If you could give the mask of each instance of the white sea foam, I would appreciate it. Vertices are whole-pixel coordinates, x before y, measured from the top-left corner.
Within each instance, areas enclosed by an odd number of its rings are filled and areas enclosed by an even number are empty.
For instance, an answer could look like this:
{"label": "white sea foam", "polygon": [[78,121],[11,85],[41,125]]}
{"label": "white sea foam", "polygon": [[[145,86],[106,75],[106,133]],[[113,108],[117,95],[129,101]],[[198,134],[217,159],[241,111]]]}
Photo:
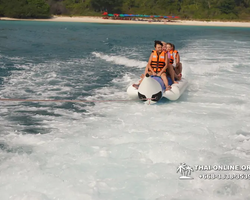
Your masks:
{"label": "white sea foam", "polygon": [[113,64],[123,65],[127,67],[132,67],[145,68],[147,64],[147,62],[145,61],[139,61],[135,59],[130,59],[126,57],[122,56],[117,56],[104,54],[97,52],[93,52],[92,54],[98,58],[105,60],[105,61],[115,63]]}
{"label": "white sea foam", "polygon": [[[230,48],[226,41],[220,40],[213,44],[204,40],[196,40],[192,45],[192,53],[186,49],[180,50],[185,77],[190,81],[189,87],[179,100],[175,102],[163,101],[151,106],[147,106],[140,102],[102,102],[90,104],[74,104],[77,109],[86,109],[86,112],[79,112],[61,107],[54,103],[40,103],[40,107],[21,103],[6,103],[0,107],[1,117],[1,125],[7,125],[0,142],[1,147],[0,154],[1,199],[45,200],[60,199],[86,200],[90,199],[101,200],[114,199],[125,200],[129,199],[134,200],[200,199],[209,200],[230,199],[235,200],[248,198],[250,182],[246,180],[203,180],[199,178],[200,172],[192,172],[194,180],[186,181],[180,180],[176,170],[180,163],[184,162],[191,166],[198,165],[230,164],[247,165],[250,157],[249,143],[250,139],[250,128],[247,121],[250,117],[249,80],[246,76],[242,81],[242,74],[249,74],[249,67],[242,68],[250,59],[241,54],[237,54],[240,61],[232,59],[235,52],[223,54],[221,47]],[[72,66],[84,62],[80,59],[71,61],[73,65],[66,64],[58,61],[37,65],[30,65],[23,67],[24,71],[15,71],[7,78],[1,93],[1,97],[15,97],[40,98],[67,97],[67,93],[84,83],[72,83],[73,79],[83,80],[84,76],[76,72],[68,76],[62,75],[61,71],[72,71]],[[128,99],[126,92],[126,86],[136,79],[137,74],[133,74],[128,67],[128,72],[120,78],[114,78],[108,86],[94,89],[88,99],[92,100],[105,99]],[[98,59],[129,67],[133,66],[140,68],[144,67],[145,61],[134,60],[123,56],[108,56],[107,54],[93,53]],[[27,134],[24,130],[27,126],[10,120],[10,116],[24,116],[31,112],[32,119],[41,124],[32,124],[32,128],[42,128],[50,130],[47,134]],[[45,111],[53,113],[49,115],[40,114]],[[213,54],[221,56],[211,58]],[[82,68],[84,74],[89,72]]]}

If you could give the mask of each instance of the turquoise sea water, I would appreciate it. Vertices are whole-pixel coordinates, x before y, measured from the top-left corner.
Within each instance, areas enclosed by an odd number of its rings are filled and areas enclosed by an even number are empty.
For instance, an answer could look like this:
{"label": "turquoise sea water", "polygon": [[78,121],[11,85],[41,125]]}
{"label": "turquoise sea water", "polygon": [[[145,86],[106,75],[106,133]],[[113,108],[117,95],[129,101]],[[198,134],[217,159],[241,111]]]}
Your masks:
{"label": "turquoise sea water", "polygon": [[[127,100],[126,88],[131,84],[137,82],[146,65],[155,39],[174,43],[181,56],[183,67],[183,74],[191,83],[179,100],[172,102],[164,100],[153,106],[147,106],[140,102],[127,101],[79,103],[37,102],[0,102],[0,192],[1,200],[13,199],[32,200],[89,200],[160,200],[229,199],[236,200],[249,199],[250,171],[234,171],[228,172],[208,171],[192,171],[193,180],[179,180],[180,174],[175,172],[179,164],[184,162],[193,167],[197,165],[250,165],[250,129],[249,125],[250,113],[250,80],[250,28],[143,25],[105,24],[46,22],[0,21],[0,98],[41,99]],[[249,175],[249,180],[205,180],[198,177],[205,173],[224,174],[238,174]]]}

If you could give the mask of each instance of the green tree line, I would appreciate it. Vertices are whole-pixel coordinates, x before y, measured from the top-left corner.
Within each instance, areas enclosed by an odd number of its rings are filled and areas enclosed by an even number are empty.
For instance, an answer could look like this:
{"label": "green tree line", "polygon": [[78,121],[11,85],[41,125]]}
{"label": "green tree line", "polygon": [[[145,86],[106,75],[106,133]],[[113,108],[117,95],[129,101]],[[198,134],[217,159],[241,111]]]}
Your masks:
{"label": "green tree line", "polygon": [[50,17],[50,6],[43,0],[0,0],[0,16],[12,17],[17,18],[46,18]]}
{"label": "green tree line", "polygon": [[67,15],[72,16],[77,15],[88,16],[92,15],[101,16],[101,13],[105,11],[109,13],[128,13],[135,14],[158,15],[172,15],[179,16],[184,19],[199,19],[212,20],[216,19],[229,20],[250,20],[250,0],[0,0],[0,16],[20,18],[46,18],[52,15]]}

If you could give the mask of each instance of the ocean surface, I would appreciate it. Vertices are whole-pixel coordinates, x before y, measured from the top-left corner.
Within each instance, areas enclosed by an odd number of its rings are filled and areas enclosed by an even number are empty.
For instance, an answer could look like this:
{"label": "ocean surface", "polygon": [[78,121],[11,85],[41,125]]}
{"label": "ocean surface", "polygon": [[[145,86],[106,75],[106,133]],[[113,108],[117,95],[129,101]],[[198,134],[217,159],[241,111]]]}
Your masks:
{"label": "ocean surface", "polygon": [[[92,102],[73,103],[69,102],[28,102],[0,101],[0,200],[168,200],[249,200],[250,180],[250,170],[236,171],[207,171],[195,170],[196,166],[250,166],[250,28],[147,25],[103,24],[46,22],[0,21],[0,98],[16,99],[63,100],[88,100]],[[181,56],[184,77],[189,80],[189,86],[179,100],[171,102],[165,99],[154,105],[145,105],[139,101],[130,101],[126,93],[127,87],[133,83],[137,83],[145,68],[155,40],[161,40],[174,43]],[[181,163],[185,163],[194,169],[189,176],[192,180],[180,180],[181,173],[176,172]],[[200,175],[214,174],[228,177],[224,178],[205,179]],[[237,178],[234,174],[243,175]],[[246,175],[249,180],[243,180]],[[100,100],[113,100],[108,102]]]}

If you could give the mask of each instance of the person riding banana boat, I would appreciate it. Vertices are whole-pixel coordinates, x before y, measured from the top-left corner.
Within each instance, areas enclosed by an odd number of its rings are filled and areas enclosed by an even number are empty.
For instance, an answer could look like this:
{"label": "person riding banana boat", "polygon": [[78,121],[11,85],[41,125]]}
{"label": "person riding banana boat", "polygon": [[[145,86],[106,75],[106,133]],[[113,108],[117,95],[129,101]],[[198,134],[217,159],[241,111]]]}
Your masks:
{"label": "person riding banana boat", "polygon": [[166,46],[166,51],[167,49],[169,59],[170,67],[172,67],[175,73],[174,75],[175,79],[180,80],[181,80],[182,74],[181,75],[182,71],[182,63],[180,61],[180,56],[178,51],[176,50],[175,49],[175,45],[170,43],[167,43]]}
{"label": "person riding banana boat", "polygon": [[164,44],[160,41],[155,41],[154,48],[155,46],[155,50],[153,50],[149,58],[148,63],[145,70],[144,74],[141,75],[141,79],[142,78],[139,82],[139,84],[133,84],[133,87],[138,88],[140,84],[145,76],[147,74],[155,76],[160,76],[165,84],[166,90],[170,90],[172,88],[171,87],[168,83],[167,74],[169,74],[173,83],[179,83],[175,81],[175,72],[172,66],[169,65],[169,60],[168,56],[166,52],[166,45],[164,50],[163,45]]}

